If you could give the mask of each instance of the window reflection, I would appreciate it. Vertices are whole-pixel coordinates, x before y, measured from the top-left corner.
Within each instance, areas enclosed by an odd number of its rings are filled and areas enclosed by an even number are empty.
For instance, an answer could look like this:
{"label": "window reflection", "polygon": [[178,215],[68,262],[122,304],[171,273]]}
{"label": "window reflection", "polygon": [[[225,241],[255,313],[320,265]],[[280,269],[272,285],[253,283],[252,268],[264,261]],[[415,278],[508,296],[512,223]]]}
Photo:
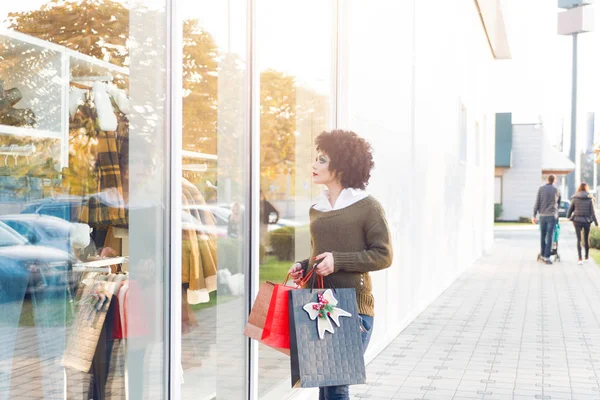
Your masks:
{"label": "window reflection", "polygon": [[[307,258],[310,251],[310,240],[308,228],[308,213],[312,199],[316,196],[318,188],[313,187],[310,176],[310,169],[314,145],[314,138],[321,132],[332,127],[332,98],[334,54],[333,43],[333,3],[310,1],[293,5],[270,0],[257,1],[257,62],[260,73],[260,105],[261,175],[260,188],[261,192],[260,263],[258,274],[261,282],[268,281],[281,283],[295,260]],[[291,395],[289,361],[288,357],[261,345],[259,356],[259,397],[282,399]],[[293,18],[273,18],[274,15],[293,15]],[[306,23],[310,19],[310,29],[306,29]]]}
{"label": "window reflection", "polygon": [[245,224],[248,144],[245,91],[247,86],[245,58],[246,48],[246,5],[244,1],[233,0],[228,2],[183,2],[183,89],[182,215],[182,346],[182,399],[241,398],[245,396],[246,374],[245,339],[242,334],[245,317],[245,282],[244,251],[249,238]]}
{"label": "window reflection", "polygon": [[164,389],[164,255],[164,155],[159,151],[165,144],[164,115],[165,10],[161,0],[148,2],[132,1],[89,2],[72,1],[6,5],[14,11],[0,17],[7,30],[0,31],[0,303],[0,399],[24,398],[163,398]]}

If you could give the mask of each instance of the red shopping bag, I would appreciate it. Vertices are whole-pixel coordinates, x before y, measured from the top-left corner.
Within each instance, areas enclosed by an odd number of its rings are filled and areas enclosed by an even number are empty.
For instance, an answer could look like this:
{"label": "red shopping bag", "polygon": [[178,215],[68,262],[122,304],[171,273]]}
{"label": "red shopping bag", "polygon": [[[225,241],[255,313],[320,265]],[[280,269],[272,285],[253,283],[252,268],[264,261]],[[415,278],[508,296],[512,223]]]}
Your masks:
{"label": "red shopping bag", "polygon": [[[289,304],[289,292],[298,288],[286,285],[289,275],[282,284],[275,284],[263,330],[261,341],[268,346],[290,350]],[[303,280],[301,286],[310,279],[315,269],[312,269]],[[323,280],[319,280],[320,285]]]}
{"label": "red shopping bag", "polygon": [[290,349],[289,313],[289,305],[288,294],[294,287],[284,285],[276,284],[274,288],[262,335],[261,341],[268,346],[286,349]]}
{"label": "red shopping bag", "polygon": [[[244,335],[263,343],[262,339],[262,335],[271,300],[275,285],[270,282],[263,282],[261,285],[257,296],[255,300],[244,331]],[[289,356],[290,354],[289,349],[285,349],[277,347],[273,347],[274,349],[283,353]]]}

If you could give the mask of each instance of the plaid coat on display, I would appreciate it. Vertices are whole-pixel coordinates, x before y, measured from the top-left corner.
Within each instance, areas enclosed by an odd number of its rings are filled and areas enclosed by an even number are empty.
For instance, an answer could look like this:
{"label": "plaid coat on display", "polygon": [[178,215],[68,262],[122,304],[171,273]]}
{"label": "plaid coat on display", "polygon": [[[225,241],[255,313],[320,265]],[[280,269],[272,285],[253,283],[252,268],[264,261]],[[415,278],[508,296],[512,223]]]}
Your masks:
{"label": "plaid coat on display", "polygon": [[97,192],[90,197],[88,203],[84,205],[80,215],[80,221],[93,226],[123,226],[128,224],[128,218],[126,206],[126,201],[128,190],[128,181],[127,176],[129,145],[129,121],[113,102],[118,122],[117,131],[97,131],[97,149],[96,160],[97,182]]}
{"label": "plaid coat on display", "polygon": [[123,194],[123,187],[117,142],[118,143],[115,132],[109,132],[98,131],[97,158],[97,164],[98,180],[97,193],[91,196],[88,202],[82,209],[79,220],[92,226],[121,225],[127,225],[128,221]]}

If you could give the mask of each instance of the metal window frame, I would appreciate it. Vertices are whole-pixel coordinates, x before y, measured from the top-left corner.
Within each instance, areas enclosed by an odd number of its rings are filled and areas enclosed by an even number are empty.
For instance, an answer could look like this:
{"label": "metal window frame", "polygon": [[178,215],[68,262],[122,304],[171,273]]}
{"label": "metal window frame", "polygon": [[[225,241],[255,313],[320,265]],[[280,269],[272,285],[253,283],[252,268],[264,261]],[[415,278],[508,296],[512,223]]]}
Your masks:
{"label": "metal window frame", "polygon": [[340,39],[344,33],[343,31],[346,27],[342,25],[341,21],[348,22],[346,17],[344,20],[341,16],[346,15],[349,4],[346,2],[342,3],[338,0],[334,0],[333,9],[333,22],[332,48],[334,53],[333,66],[333,77],[332,81],[334,86],[332,90],[334,98],[332,102],[332,120],[330,121],[333,129],[340,129],[343,125],[343,119],[347,118],[346,112],[343,111],[347,105],[343,101],[341,94],[342,90],[346,89],[346,74],[343,73],[341,65],[346,62],[347,52],[347,46],[341,46]]}
{"label": "metal window frame", "polygon": [[[246,45],[247,67],[246,105],[247,115],[246,125],[248,142],[250,147],[246,161],[248,173],[246,177],[248,184],[246,188],[246,198],[247,208],[250,212],[244,214],[244,223],[247,228],[246,232],[250,236],[244,241],[245,289],[246,302],[244,301],[246,320],[259,290],[259,275],[260,253],[259,245],[260,237],[260,144],[260,74],[256,65],[256,0],[246,0],[247,10],[247,41]],[[246,392],[248,400],[258,400],[259,368],[259,347],[256,341],[246,338]]]}
{"label": "metal window frame", "polygon": [[167,122],[167,136],[165,141],[168,170],[166,187],[170,190],[166,197],[165,225],[167,232],[165,243],[168,253],[168,261],[166,265],[170,267],[165,269],[165,273],[167,308],[165,315],[165,344],[166,372],[165,399],[181,400],[181,376],[179,368],[181,364],[181,348],[182,288],[181,284],[182,258],[182,228],[181,224],[182,184],[182,84],[183,30],[178,13],[177,0],[166,0],[166,23],[167,27],[166,38],[167,63],[166,68],[167,77],[166,82],[167,93],[166,100]]}

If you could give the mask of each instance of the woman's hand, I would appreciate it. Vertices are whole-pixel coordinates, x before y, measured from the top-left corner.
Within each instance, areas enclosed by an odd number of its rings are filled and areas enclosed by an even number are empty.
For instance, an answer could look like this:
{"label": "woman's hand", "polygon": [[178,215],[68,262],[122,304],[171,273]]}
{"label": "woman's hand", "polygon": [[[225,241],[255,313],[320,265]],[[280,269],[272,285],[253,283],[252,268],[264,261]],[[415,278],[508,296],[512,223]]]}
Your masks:
{"label": "woman's hand", "polygon": [[301,284],[303,277],[303,271],[302,267],[300,263],[296,263],[289,269],[288,273],[292,279],[293,281],[297,286]]}
{"label": "woman's hand", "polygon": [[316,267],[316,273],[322,276],[327,276],[335,272],[334,265],[334,258],[332,252],[325,252],[315,257],[314,260],[319,261],[317,260],[322,260]]}

